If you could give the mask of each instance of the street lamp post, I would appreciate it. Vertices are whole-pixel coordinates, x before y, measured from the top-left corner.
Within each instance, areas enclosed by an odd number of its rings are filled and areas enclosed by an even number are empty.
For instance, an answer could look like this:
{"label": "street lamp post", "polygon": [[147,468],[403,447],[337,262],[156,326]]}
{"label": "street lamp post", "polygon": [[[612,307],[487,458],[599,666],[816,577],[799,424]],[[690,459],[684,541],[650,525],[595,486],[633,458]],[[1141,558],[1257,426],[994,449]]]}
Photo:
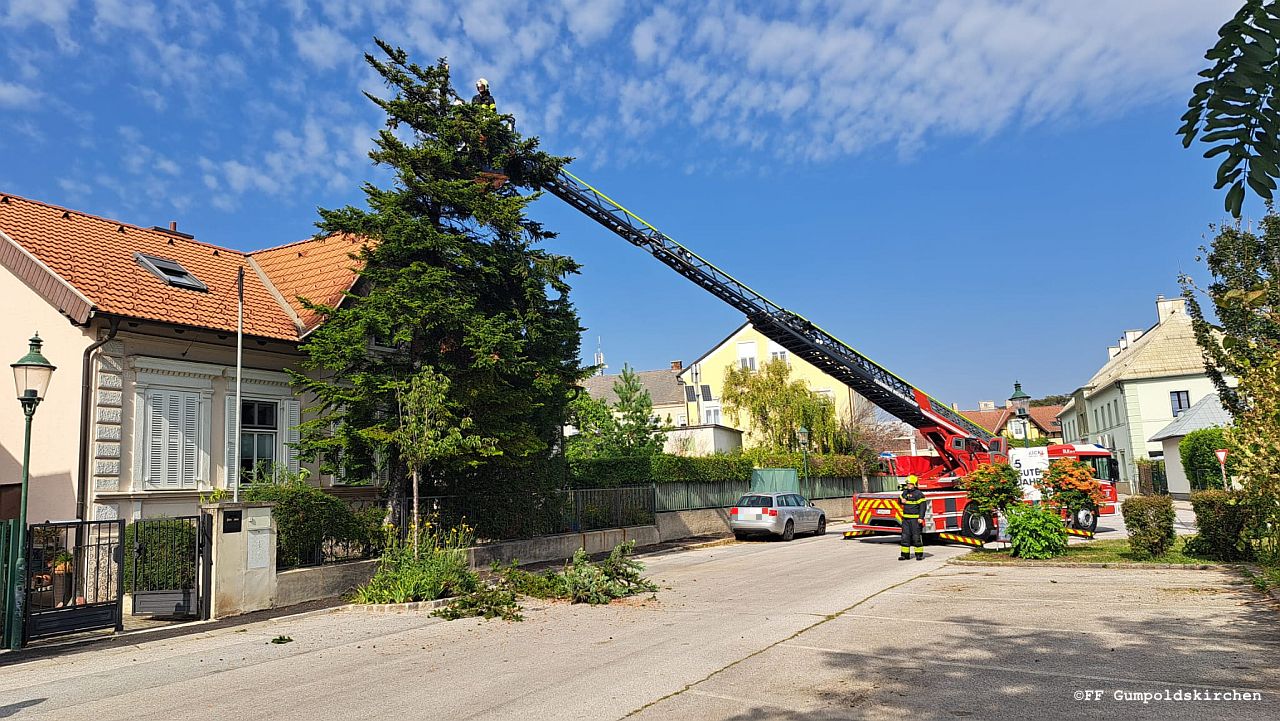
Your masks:
{"label": "street lamp post", "polygon": [[14,374],[16,392],[25,417],[25,429],[22,468],[20,506],[16,540],[11,551],[11,567],[14,572],[11,593],[8,646],[12,651],[20,648],[24,636],[22,626],[24,615],[26,575],[26,541],[30,453],[32,420],[37,407],[44,398],[55,367],[41,353],[42,341],[37,334],[30,339],[29,352],[15,363],[11,364]]}
{"label": "street lamp post", "polygon": [[1022,425],[1024,448],[1029,448],[1029,432],[1028,409],[1031,397],[1022,390],[1020,382],[1015,382],[1014,391],[1009,400],[1016,414]]}
{"label": "street lamp post", "polygon": [[802,449],[804,478],[807,483],[809,479],[808,448],[810,437],[810,432],[806,427],[802,426],[797,429],[797,438]]}

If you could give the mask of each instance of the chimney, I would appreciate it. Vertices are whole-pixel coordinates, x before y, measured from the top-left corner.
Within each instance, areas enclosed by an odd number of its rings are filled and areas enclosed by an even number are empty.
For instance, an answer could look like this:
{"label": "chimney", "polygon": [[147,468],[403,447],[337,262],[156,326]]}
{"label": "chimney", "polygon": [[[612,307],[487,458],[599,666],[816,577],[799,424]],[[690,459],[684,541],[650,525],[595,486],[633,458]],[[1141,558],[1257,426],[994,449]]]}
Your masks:
{"label": "chimney", "polygon": [[1163,323],[1170,317],[1177,314],[1185,314],[1185,300],[1182,298],[1165,299],[1163,295],[1159,295],[1156,302],[1158,315],[1158,322]]}
{"label": "chimney", "polygon": [[170,222],[169,226],[170,232],[176,233],[177,231],[178,224],[176,220]]}
{"label": "chimney", "polygon": [[1108,358],[1109,360],[1113,358],[1120,353],[1121,349],[1117,346],[1112,346],[1107,348]]}
{"label": "chimney", "polygon": [[683,370],[682,360],[671,360],[670,363],[670,370],[673,372],[679,372]]}

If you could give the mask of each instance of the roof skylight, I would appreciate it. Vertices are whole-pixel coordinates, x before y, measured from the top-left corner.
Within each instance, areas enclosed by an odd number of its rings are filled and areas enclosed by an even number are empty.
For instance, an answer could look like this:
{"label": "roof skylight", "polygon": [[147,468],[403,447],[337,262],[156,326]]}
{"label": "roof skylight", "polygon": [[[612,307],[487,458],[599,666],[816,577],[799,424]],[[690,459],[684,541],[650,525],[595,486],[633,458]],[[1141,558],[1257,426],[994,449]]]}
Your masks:
{"label": "roof skylight", "polygon": [[208,287],[176,261],[166,259],[141,253],[135,253],[135,259],[146,269],[172,286],[207,292]]}

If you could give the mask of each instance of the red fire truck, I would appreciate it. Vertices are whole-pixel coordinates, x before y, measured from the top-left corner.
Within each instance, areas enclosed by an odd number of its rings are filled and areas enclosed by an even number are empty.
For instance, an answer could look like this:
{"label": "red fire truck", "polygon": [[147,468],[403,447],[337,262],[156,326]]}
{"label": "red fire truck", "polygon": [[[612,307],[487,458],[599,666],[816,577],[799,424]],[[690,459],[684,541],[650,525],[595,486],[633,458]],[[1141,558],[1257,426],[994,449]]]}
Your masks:
{"label": "red fire truck", "polygon": [[[958,486],[958,474],[940,475],[937,471],[939,464],[936,458],[924,456],[902,456],[890,460],[891,470],[899,476],[917,475],[927,499],[924,533],[933,535],[939,540],[978,546],[995,538],[997,533],[995,518],[979,510],[968,501],[965,491]],[[1046,447],[1049,461],[1069,458],[1088,463],[1101,483],[1108,500],[1096,508],[1084,509],[1066,520],[1068,534],[1092,538],[1100,515],[1116,514],[1116,463],[1107,449],[1094,444],[1059,444]],[[844,534],[846,538],[901,533],[901,508],[898,490],[856,494],[853,498],[854,515],[853,528]],[[978,463],[1009,460],[1004,438],[989,439],[986,449],[972,452]]]}
{"label": "red fire truck", "polygon": [[[899,459],[898,473],[918,475],[923,489],[933,500],[932,528],[925,530],[947,540],[978,544],[995,532],[994,520],[973,511],[955,481],[981,464],[1008,458],[1006,442],[799,315],[771,301],[679,243],[567,170],[550,171],[537,168],[512,168],[504,176],[518,174],[522,184],[538,185],[744,314],[755,329],[793,354],[842,382],[886,412],[920,432],[939,454],[935,457],[910,457]],[[859,511],[868,511],[864,522],[854,533],[900,532],[897,492],[861,494],[855,498]],[[1058,446],[1049,452],[1059,457],[1110,458],[1106,451],[1097,447]],[[1077,532],[1089,534],[1097,519],[1082,518],[1071,523]],[[1114,504],[1108,504],[1101,512],[1114,512]],[[700,389],[690,387],[689,394],[695,398]],[[1113,486],[1107,493],[1114,500]]]}

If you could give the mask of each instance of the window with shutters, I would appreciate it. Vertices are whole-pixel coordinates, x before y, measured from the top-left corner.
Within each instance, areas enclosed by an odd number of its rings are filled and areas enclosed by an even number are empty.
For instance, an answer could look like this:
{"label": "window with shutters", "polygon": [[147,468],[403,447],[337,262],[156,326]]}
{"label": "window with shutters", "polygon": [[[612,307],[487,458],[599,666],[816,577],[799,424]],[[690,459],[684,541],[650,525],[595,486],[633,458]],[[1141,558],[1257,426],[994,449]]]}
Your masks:
{"label": "window with shutters", "polygon": [[148,490],[169,490],[192,489],[198,486],[202,470],[201,455],[201,440],[205,422],[200,393],[154,389],[147,391],[145,398],[145,419],[144,488]]}
{"label": "window with shutters", "polygon": [[271,473],[277,461],[277,451],[279,443],[279,407],[276,401],[243,400],[241,406],[241,428],[239,448],[239,467],[241,482],[252,481],[256,473]]}

